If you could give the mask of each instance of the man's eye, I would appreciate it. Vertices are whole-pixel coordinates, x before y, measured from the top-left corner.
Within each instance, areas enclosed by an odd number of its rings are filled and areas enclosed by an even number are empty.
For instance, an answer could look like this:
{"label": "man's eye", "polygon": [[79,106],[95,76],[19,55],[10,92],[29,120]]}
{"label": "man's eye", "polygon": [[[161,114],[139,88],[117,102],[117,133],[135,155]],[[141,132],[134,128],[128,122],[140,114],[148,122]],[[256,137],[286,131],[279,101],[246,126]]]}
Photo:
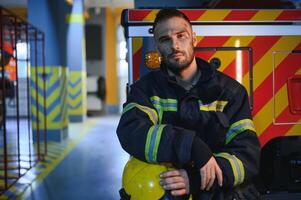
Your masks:
{"label": "man's eye", "polygon": [[162,38],[159,40],[161,43],[169,41],[169,38]]}
{"label": "man's eye", "polygon": [[182,38],[183,36],[183,34],[178,34],[178,38]]}

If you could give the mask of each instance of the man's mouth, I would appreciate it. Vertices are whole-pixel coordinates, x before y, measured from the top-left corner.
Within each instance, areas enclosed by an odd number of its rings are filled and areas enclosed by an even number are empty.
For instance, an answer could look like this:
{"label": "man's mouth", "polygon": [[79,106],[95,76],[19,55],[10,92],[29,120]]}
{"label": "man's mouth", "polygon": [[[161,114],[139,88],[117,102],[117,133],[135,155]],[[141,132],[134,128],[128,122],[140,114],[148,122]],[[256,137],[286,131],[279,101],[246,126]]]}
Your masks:
{"label": "man's mouth", "polygon": [[170,58],[178,58],[184,55],[183,54],[182,52],[174,52],[176,53],[172,53],[170,56]]}

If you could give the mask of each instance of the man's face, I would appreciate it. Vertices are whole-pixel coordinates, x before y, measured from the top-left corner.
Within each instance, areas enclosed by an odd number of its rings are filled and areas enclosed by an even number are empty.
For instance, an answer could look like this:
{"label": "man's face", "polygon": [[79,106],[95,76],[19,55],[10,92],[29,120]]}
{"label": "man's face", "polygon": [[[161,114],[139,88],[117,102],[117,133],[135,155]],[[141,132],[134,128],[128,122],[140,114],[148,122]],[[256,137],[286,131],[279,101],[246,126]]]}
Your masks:
{"label": "man's face", "polygon": [[192,31],[191,27],[189,23],[183,19],[179,17],[172,17],[157,24],[154,31],[154,35],[157,48],[162,56],[163,62],[173,69],[179,71],[184,69],[188,67],[192,62],[194,58],[194,47],[196,46],[196,42],[195,35]]}

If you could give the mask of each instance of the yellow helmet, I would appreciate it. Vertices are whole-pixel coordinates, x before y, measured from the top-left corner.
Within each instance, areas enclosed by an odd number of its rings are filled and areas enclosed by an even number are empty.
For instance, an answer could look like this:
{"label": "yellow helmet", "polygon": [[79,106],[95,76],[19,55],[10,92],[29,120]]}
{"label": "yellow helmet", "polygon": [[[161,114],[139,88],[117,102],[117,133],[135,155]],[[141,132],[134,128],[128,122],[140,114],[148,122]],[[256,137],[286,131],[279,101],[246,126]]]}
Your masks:
{"label": "yellow helmet", "polygon": [[163,172],[170,170],[171,168],[166,165],[152,164],[140,161],[132,156],[125,166],[123,173],[122,182],[123,191],[129,196],[128,199],[133,200],[158,200],[167,195],[164,189],[159,184],[160,179],[159,175]]}

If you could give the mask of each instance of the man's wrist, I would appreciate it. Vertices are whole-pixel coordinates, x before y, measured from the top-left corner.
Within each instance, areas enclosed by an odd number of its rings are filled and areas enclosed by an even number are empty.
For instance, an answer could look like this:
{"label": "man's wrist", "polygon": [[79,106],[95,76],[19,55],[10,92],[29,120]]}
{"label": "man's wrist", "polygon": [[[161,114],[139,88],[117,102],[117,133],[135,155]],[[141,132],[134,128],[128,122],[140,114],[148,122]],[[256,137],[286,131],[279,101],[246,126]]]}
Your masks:
{"label": "man's wrist", "polygon": [[203,142],[200,138],[196,137],[195,136],[192,145],[191,158],[194,163],[195,167],[199,169],[203,167],[209,160],[213,155],[210,149],[207,145],[207,144]]}

